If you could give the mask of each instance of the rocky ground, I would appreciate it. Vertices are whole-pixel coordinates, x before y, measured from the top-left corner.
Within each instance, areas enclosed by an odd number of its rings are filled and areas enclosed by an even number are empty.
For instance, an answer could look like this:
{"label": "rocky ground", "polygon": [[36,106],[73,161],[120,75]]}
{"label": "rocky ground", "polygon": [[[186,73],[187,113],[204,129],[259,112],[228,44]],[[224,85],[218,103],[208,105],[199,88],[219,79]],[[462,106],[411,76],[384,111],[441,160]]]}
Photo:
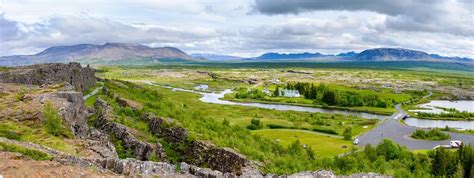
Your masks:
{"label": "rocky ground", "polygon": [[65,165],[55,161],[37,161],[29,159],[18,153],[4,152],[0,152],[0,175],[6,178],[11,177],[76,177],[92,177],[105,176],[109,177],[118,175],[108,171],[99,171],[91,167],[80,167],[73,165]]}

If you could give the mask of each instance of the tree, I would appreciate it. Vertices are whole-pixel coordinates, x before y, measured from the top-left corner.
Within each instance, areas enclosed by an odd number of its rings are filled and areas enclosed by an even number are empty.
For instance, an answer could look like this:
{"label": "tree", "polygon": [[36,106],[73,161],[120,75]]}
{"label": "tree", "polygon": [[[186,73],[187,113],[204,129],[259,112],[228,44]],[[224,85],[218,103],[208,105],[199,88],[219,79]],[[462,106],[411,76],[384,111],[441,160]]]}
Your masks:
{"label": "tree", "polygon": [[400,146],[396,144],[392,141],[387,139],[385,139],[376,147],[377,155],[381,155],[384,156],[387,161],[389,160],[393,160],[398,158],[402,150],[401,150]]}
{"label": "tree", "polygon": [[473,170],[474,164],[474,148],[470,146],[468,146],[462,145],[460,149],[459,147],[458,154],[461,166],[463,170],[463,177],[465,178],[469,178],[474,176],[474,168]]}
{"label": "tree", "polygon": [[334,91],[325,91],[323,95],[322,100],[323,102],[329,105],[335,105],[336,103],[336,95]]}
{"label": "tree", "polygon": [[279,96],[280,94],[279,86],[277,86],[276,89],[273,94],[275,96]]}
{"label": "tree", "polygon": [[352,138],[352,128],[350,127],[346,127],[348,128],[345,128],[343,135],[345,140],[351,140]]}
{"label": "tree", "polygon": [[446,149],[442,147],[437,149],[430,155],[432,158],[431,164],[432,172],[435,176],[446,177],[450,177],[456,173],[457,167],[457,159],[455,154],[446,150]]}
{"label": "tree", "polygon": [[377,153],[376,149],[369,144],[367,144],[364,149],[365,156],[372,162],[374,162],[377,158]]}

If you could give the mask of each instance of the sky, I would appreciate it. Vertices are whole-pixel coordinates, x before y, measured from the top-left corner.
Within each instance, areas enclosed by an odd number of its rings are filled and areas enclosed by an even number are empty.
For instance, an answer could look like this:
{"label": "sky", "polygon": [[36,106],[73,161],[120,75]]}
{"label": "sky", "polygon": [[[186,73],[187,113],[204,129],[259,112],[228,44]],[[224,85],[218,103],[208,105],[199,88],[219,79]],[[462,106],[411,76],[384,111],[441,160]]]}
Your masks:
{"label": "sky", "polygon": [[79,0],[75,1],[53,0],[0,0],[0,56],[20,54],[34,54],[52,46],[81,44],[85,43],[96,44],[103,44],[107,42],[119,42],[148,45],[152,47],[171,46],[179,48],[188,53],[209,53],[235,55],[246,57],[256,56],[266,52],[319,52],[329,54],[352,51],[360,52],[365,49],[383,47],[406,48],[449,56],[474,57],[474,0]]}

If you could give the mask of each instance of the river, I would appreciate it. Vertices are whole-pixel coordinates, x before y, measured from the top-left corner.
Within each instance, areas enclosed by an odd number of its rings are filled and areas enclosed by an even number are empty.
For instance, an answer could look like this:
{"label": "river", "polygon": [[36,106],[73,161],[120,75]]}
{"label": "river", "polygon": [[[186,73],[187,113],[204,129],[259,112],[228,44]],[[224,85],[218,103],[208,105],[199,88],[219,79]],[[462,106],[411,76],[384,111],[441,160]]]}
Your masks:
{"label": "river", "polygon": [[[202,96],[199,100],[203,102],[208,103],[228,105],[233,105],[254,107],[270,109],[286,111],[294,111],[307,112],[318,113],[316,112],[333,114],[352,115],[364,118],[371,119],[381,119],[381,120],[390,118],[390,116],[368,113],[364,112],[330,109],[299,106],[280,104],[252,103],[254,102],[236,102],[224,100],[220,100],[227,94],[232,93],[232,90],[228,89],[222,92],[218,93],[213,92],[211,93],[172,87],[168,86],[158,85],[148,81],[142,81],[145,83],[151,85],[160,86],[166,88],[172,89],[174,91],[182,91],[187,92],[198,93],[202,95]],[[405,123],[410,126],[418,127],[423,128],[444,128],[446,125],[451,128],[466,129],[474,129],[474,122],[470,121],[458,121],[436,120],[432,120],[412,118],[405,119]]]}

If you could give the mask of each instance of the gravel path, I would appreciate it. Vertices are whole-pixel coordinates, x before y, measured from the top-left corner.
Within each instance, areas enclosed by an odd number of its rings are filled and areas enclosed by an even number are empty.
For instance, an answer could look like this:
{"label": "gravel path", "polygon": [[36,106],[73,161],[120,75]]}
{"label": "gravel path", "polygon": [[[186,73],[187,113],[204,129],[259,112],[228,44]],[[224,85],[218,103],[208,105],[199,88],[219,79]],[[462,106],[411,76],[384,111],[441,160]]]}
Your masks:
{"label": "gravel path", "polygon": [[359,145],[364,146],[368,144],[376,145],[384,139],[387,138],[392,140],[396,142],[401,145],[406,146],[409,150],[431,149],[438,145],[449,145],[450,140],[460,140],[467,144],[474,145],[474,135],[463,134],[455,133],[448,133],[451,135],[451,139],[439,141],[416,140],[409,137],[418,128],[410,126],[405,125],[399,122],[402,118],[405,113],[398,104],[396,107],[397,112],[392,115],[391,118],[386,120],[381,123],[375,128],[357,138],[361,141]]}
{"label": "gravel path", "polygon": [[101,86],[95,89],[90,93],[84,96],[83,95],[83,100],[86,100],[90,97],[98,93],[98,91],[102,89],[104,84],[100,84]]}

